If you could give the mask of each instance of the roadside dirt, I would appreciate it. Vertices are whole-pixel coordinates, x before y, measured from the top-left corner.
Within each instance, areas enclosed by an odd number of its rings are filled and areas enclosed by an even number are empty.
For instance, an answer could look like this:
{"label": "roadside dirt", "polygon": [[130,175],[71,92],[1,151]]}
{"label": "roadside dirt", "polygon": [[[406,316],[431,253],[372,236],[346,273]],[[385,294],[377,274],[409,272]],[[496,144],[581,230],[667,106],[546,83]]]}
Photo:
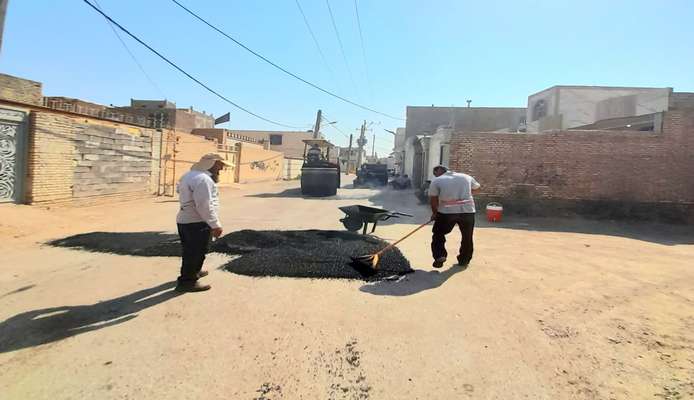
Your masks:
{"label": "roadside dirt", "polygon": [[[48,241],[86,233],[160,232],[173,235],[177,203],[166,198],[78,208],[0,205],[0,391],[2,399],[440,399],[694,399],[694,268],[694,234],[690,227],[628,224],[603,221],[510,218],[494,226],[479,219],[475,235],[475,256],[468,269],[447,265],[441,271],[430,268],[430,231],[423,230],[399,247],[416,271],[397,280],[367,283],[361,281],[287,278],[252,278],[219,270],[229,259],[219,253],[208,258],[210,293],[178,295],[170,291],[180,263],[175,257],[146,257],[89,252],[44,245]],[[389,221],[377,227],[376,235],[390,242],[429,217],[411,193],[342,188],[335,199],[303,199],[296,195],[296,182],[249,185],[242,189],[222,189],[222,220],[227,232],[245,229],[341,229],[339,205],[362,204],[414,213],[415,217]],[[453,232],[447,245],[453,255],[459,235]]]}

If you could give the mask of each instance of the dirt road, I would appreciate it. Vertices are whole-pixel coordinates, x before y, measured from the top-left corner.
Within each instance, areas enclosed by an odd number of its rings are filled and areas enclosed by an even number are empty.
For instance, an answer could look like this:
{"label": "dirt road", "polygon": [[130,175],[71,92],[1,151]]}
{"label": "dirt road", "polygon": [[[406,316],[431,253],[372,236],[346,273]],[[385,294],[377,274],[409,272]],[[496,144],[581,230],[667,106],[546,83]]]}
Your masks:
{"label": "dirt road", "polygon": [[[226,261],[220,254],[208,257],[210,292],[177,296],[171,290],[180,262],[174,257],[142,257],[81,251],[47,246],[46,241],[89,232],[173,232],[177,203],[167,198],[101,206],[53,209],[0,205],[0,392],[3,399],[578,399],[694,399],[694,235],[691,228],[575,220],[513,219],[493,227],[479,220],[474,261],[467,269],[451,265],[438,272],[430,268],[429,231],[421,231],[400,247],[417,271],[398,281],[366,284],[358,281],[244,277],[216,269]],[[391,241],[429,217],[426,208],[418,205],[411,194],[344,189],[333,199],[301,199],[292,182],[262,184],[222,191],[222,219],[226,229],[341,229],[339,206],[357,203],[413,212],[417,217],[377,227],[376,235]],[[454,255],[458,237],[454,233],[447,244]]]}

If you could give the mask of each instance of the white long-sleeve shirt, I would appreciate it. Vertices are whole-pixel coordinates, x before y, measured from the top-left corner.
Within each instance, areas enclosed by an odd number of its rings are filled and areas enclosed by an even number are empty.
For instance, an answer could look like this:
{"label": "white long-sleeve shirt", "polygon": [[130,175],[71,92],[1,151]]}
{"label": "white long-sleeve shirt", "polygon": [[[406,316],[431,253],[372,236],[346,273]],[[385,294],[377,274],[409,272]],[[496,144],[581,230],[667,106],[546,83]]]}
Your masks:
{"label": "white long-sleeve shirt", "polygon": [[221,224],[218,217],[219,209],[219,199],[217,186],[208,171],[201,171],[191,170],[182,176],[179,182],[178,188],[180,207],[177,217],[177,223],[182,224],[202,222],[206,222],[212,229],[221,228]]}

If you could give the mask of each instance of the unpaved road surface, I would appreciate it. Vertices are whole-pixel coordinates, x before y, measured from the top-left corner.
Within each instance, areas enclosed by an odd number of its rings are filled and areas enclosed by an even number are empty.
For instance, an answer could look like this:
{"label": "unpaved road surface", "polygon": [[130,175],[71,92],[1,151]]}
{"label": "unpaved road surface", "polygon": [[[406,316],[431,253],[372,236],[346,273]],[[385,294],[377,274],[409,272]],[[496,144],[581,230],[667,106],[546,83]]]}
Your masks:
{"label": "unpaved road surface", "polygon": [[[171,290],[180,263],[175,257],[148,257],[80,251],[44,245],[49,240],[91,232],[174,232],[177,203],[165,198],[77,208],[0,205],[0,399],[612,399],[694,399],[694,234],[690,227],[585,221],[510,218],[493,227],[479,219],[474,260],[467,269],[450,265],[440,271],[430,268],[430,229],[418,233],[399,247],[417,271],[400,280],[374,283],[347,280],[256,278],[236,275],[217,269],[228,259],[215,253],[208,258],[210,292],[177,296]],[[332,199],[303,199],[297,195],[296,182],[260,184],[222,191],[222,219],[227,231],[243,229],[342,229],[340,205],[365,204],[412,212],[417,216],[379,225],[375,234],[391,242],[429,217],[425,207],[417,205],[412,194],[344,188]],[[454,255],[458,235],[452,233],[448,245]]]}

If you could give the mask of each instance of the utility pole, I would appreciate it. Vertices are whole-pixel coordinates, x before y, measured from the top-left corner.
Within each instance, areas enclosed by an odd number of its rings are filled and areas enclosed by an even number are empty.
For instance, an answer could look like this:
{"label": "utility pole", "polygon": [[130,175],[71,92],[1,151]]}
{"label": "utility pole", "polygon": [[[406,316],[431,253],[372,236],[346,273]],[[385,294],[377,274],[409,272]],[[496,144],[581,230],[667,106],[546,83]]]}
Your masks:
{"label": "utility pole", "polygon": [[364,146],[368,143],[365,137],[366,123],[365,119],[361,127],[360,136],[358,140],[357,139],[357,143],[359,150],[359,151],[357,155],[357,163],[356,167],[357,169],[361,166],[362,162],[362,155]]}
{"label": "utility pole", "polygon": [[319,109],[317,112],[316,121],[314,127],[314,131],[313,138],[315,139],[319,139],[320,123],[321,123],[322,115],[322,111]]}
{"label": "utility pole", "polygon": [[372,142],[372,158],[375,158],[375,142],[376,136],[374,132]]}
{"label": "utility pole", "polygon": [[350,134],[349,141],[349,145],[347,158],[347,162],[346,167],[345,174],[349,174],[350,170],[351,160],[352,144],[353,138],[353,134]]}
{"label": "utility pole", "polygon": [[7,6],[9,0],[0,0],[0,50],[1,52],[2,45],[2,41],[4,28],[4,24]]}

